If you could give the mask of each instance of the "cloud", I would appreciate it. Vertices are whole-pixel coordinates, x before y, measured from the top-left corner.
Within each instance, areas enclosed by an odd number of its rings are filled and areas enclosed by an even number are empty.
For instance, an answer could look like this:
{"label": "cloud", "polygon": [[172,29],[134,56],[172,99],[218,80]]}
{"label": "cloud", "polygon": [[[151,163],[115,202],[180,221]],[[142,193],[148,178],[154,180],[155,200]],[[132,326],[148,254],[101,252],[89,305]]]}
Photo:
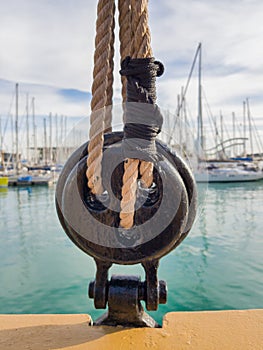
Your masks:
{"label": "cloud", "polygon": [[[203,86],[212,111],[218,115],[220,110],[230,118],[232,111],[242,114],[242,101],[248,96],[251,100],[251,110],[258,123],[262,125],[263,95],[263,47],[262,43],[263,31],[262,15],[263,11],[263,3],[259,0],[234,0],[230,2],[225,0],[193,0],[183,1],[157,0],[149,2],[149,16],[154,56],[165,64],[165,75],[157,80],[158,102],[161,106],[175,110],[177,101],[177,95],[186,82],[198,43],[203,42],[202,63]],[[15,82],[21,82],[21,90],[27,90],[31,96],[35,94],[37,106],[36,112],[43,115],[50,112],[76,116],[89,114],[89,98],[87,94],[91,89],[97,0],[59,0],[55,1],[41,0],[9,0],[1,4],[0,21],[0,40],[1,44],[0,65],[0,92],[1,114],[7,113]],[[195,71],[187,97],[194,118],[196,114],[197,86],[196,80],[197,71]],[[119,55],[115,57],[115,98],[120,102]],[[10,81],[9,86],[5,81]]]}
{"label": "cloud", "polygon": [[21,81],[88,90],[91,84],[92,72],[92,54],[94,43],[96,1],[91,1],[87,4],[84,0],[68,1],[53,1],[11,0],[1,4],[1,38],[0,77],[8,80]]}
{"label": "cloud", "polygon": [[[90,109],[89,104],[91,96],[89,92],[80,91],[76,89],[63,89],[52,86],[28,83],[21,83],[18,88],[19,94],[19,114],[24,116],[26,107],[26,100],[28,94],[30,103],[33,97],[35,98],[35,113],[41,115],[47,115],[51,112],[71,116],[83,116],[88,114]],[[15,114],[15,83],[8,81],[0,80],[0,98],[1,112],[2,116],[6,116],[10,114]]]}
{"label": "cloud", "polygon": [[[259,1],[248,1],[244,0],[234,1],[198,1],[194,0],[184,1],[173,1],[163,0],[161,6],[159,1],[150,2],[151,15],[151,29],[153,41],[154,53],[157,58],[164,61],[166,69],[166,74],[158,80],[158,102],[175,112],[177,101],[177,95],[186,82],[198,43],[202,41],[202,85],[207,99],[203,98],[204,127],[209,138],[213,137],[211,130],[211,121],[208,116],[208,110],[212,112],[217,121],[221,112],[224,117],[224,122],[230,134],[232,129],[232,112],[236,112],[236,118],[243,123],[243,109],[242,102],[249,97],[251,113],[256,122],[258,132],[263,140],[263,120],[262,116],[263,104],[263,69],[262,65],[263,53],[262,39],[263,35],[263,26],[261,18],[263,11],[263,3]],[[198,112],[197,99],[197,68],[196,66],[187,95],[188,114],[196,125]]]}

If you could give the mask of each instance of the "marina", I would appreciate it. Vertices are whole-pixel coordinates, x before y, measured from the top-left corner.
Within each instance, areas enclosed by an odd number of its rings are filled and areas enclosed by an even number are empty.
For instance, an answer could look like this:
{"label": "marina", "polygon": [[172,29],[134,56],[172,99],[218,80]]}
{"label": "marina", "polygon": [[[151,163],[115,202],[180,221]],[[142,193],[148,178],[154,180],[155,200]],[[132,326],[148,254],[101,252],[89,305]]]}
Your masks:
{"label": "marina", "polygon": [[[211,113],[211,109],[205,96],[202,80],[202,43],[199,42],[185,87],[182,87],[181,93],[178,97],[176,113],[171,131],[167,130],[168,136],[167,141],[169,145],[181,154],[188,162],[193,171],[196,183],[246,182],[263,180],[263,144],[257,128],[251,114],[249,99],[243,100],[243,111],[242,118],[237,116],[232,111],[232,125],[226,125],[221,111],[219,118]],[[187,92],[194,72],[195,66],[198,66],[198,80],[197,107],[197,125],[193,128],[195,121],[189,119],[189,110],[187,113]],[[204,123],[205,118],[210,120],[210,133],[205,132]],[[204,115],[204,106],[208,111],[206,118]],[[170,114],[168,111],[168,125],[172,122],[169,120]],[[256,144],[258,153],[254,153],[254,148]],[[250,153],[248,155],[248,143]],[[209,148],[207,142],[211,144]],[[205,100],[206,106],[203,105]]]}
{"label": "marina", "polygon": [[[3,28],[0,77],[0,350],[94,349],[261,350],[263,342],[263,278],[262,252],[263,248],[263,146],[262,51],[261,41],[263,32],[260,26],[263,7],[260,1],[224,4],[205,0],[193,3],[139,0],[109,0],[64,2],[26,1],[2,4],[0,19]],[[198,45],[188,74],[192,48]]]}
{"label": "marina", "polygon": [[[160,279],[164,279],[168,282],[169,294],[167,304],[159,307],[158,311],[151,314],[160,324],[164,315],[170,311],[230,310],[262,308],[263,283],[262,279],[263,267],[262,260],[263,238],[261,233],[263,225],[262,211],[263,203],[263,181],[247,183],[198,185],[199,199],[198,217],[190,234],[183,244],[171,254],[162,259],[159,273]],[[87,296],[88,283],[94,278],[95,268],[94,261],[75,246],[64,233],[55,214],[54,195],[55,187],[12,187],[0,189],[0,232],[1,236],[0,257],[0,271],[1,285],[6,287],[0,289],[0,313],[18,314],[67,313],[89,313],[95,320],[103,311],[94,310],[93,303]],[[110,270],[111,274],[120,273],[142,274],[142,269],[139,265],[129,266],[114,265]]]}

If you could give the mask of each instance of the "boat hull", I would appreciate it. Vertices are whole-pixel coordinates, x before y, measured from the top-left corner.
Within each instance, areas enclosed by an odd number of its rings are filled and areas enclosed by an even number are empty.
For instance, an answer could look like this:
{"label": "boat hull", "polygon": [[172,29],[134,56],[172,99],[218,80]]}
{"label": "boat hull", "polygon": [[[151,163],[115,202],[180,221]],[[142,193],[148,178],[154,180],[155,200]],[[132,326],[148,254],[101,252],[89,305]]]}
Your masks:
{"label": "boat hull", "polygon": [[0,188],[7,187],[8,185],[8,177],[0,177]]}
{"label": "boat hull", "polygon": [[210,183],[231,182],[241,182],[258,181],[263,179],[263,174],[261,171],[260,173],[254,172],[256,173],[250,172],[246,172],[242,173],[196,173],[195,175],[195,179],[197,183],[205,183],[209,182]]}

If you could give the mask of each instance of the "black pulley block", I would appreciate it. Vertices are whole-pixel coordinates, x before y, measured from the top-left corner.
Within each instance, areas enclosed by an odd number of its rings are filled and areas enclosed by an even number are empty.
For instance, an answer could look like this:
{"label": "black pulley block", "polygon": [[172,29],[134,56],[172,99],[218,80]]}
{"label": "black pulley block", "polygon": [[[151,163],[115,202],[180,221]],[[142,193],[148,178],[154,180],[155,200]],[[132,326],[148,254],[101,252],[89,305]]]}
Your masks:
{"label": "black pulley block", "polygon": [[[186,236],[191,228],[195,218],[197,203],[196,185],[190,169],[183,159],[161,142],[156,140],[158,159],[154,164],[153,183],[150,189],[144,188],[138,178],[137,194],[134,217],[134,226],[130,229],[124,229],[120,227],[120,210],[122,181],[125,161],[122,150],[123,132],[105,134],[102,165],[102,177],[104,192],[100,195],[93,195],[87,186],[86,171],[87,167],[88,143],[84,144],[74,152],[68,160],[63,169],[57,184],[56,197],[56,206],[59,219],[67,235],[82,250],[94,258],[97,264],[97,271],[96,280],[90,284],[90,297],[94,298],[95,308],[104,308],[111,299],[108,294],[116,296],[118,283],[124,283],[117,277],[113,280],[122,282],[114,283],[108,282],[108,270],[112,263],[121,264],[131,264],[142,263],[146,273],[146,281],[136,284],[134,295],[137,295],[135,299],[129,300],[129,304],[136,304],[141,300],[145,300],[147,310],[157,310],[158,304],[166,301],[166,287],[163,281],[158,282],[157,273],[159,259],[175,248]],[[103,324],[112,324],[112,320],[116,315],[116,306],[119,302],[115,300],[109,306],[109,310],[114,310],[114,316],[103,318]],[[145,323],[141,319],[137,321],[126,321],[127,325],[134,325],[141,326]],[[119,324],[124,324],[122,319]]]}
{"label": "black pulley block", "polygon": [[75,151],[68,160],[63,169],[57,184],[56,197],[56,207],[60,221],[66,233],[75,244],[84,251],[95,258],[119,264],[131,264],[140,263],[152,259],[159,259],[177,246],[188,233],[193,223],[196,212],[196,189],[193,177],[185,162],[161,142],[157,141],[157,149],[160,159],[154,166],[154,183],[150,189],[145,189],[138,183],[137,199],[135,207],[134,225],[132,229],[126,230],[119,227],[119,219],[123,170],[123,158],[121,144],[123,133],[112,133],[105,135],[102,169],[103,184],[105,191],[100,197],[92,194],[87,186],[86,172],[87,148],[87,142]]}

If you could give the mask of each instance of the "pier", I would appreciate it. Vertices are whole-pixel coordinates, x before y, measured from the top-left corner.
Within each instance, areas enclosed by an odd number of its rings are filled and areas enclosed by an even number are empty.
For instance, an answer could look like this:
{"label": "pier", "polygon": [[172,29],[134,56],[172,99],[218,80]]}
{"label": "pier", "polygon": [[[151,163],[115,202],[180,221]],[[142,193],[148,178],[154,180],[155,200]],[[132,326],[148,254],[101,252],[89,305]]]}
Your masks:
{"label": "pier", "polygon": [[24,187],[25,186],[46,186],[51,185],[54,181],[53,182],[53,177],[27,177],[23,178],[15,177],[10,177],[8,181],[8,186],[14,186],[12,187],[20,186]]}
{"label": "pier", "polygon": [[143,349],[182,350],[186,349],[217,350],[258,350],[262,349],[263,339],[262,327],[263,323],[263,310],[248,310],[240,311],[197,312],[170,312],[164,318],[162,328],[131,328],[96,326],[90,326],[91,319],[89,315],[80,314],[76,315],[0,315],[0,350],[6,350],[29,349],[34,350],[61,349],[72,349],[76,350],[87,349],[91,350],[95,349],[114,350],[123,349],[128,350]]}

